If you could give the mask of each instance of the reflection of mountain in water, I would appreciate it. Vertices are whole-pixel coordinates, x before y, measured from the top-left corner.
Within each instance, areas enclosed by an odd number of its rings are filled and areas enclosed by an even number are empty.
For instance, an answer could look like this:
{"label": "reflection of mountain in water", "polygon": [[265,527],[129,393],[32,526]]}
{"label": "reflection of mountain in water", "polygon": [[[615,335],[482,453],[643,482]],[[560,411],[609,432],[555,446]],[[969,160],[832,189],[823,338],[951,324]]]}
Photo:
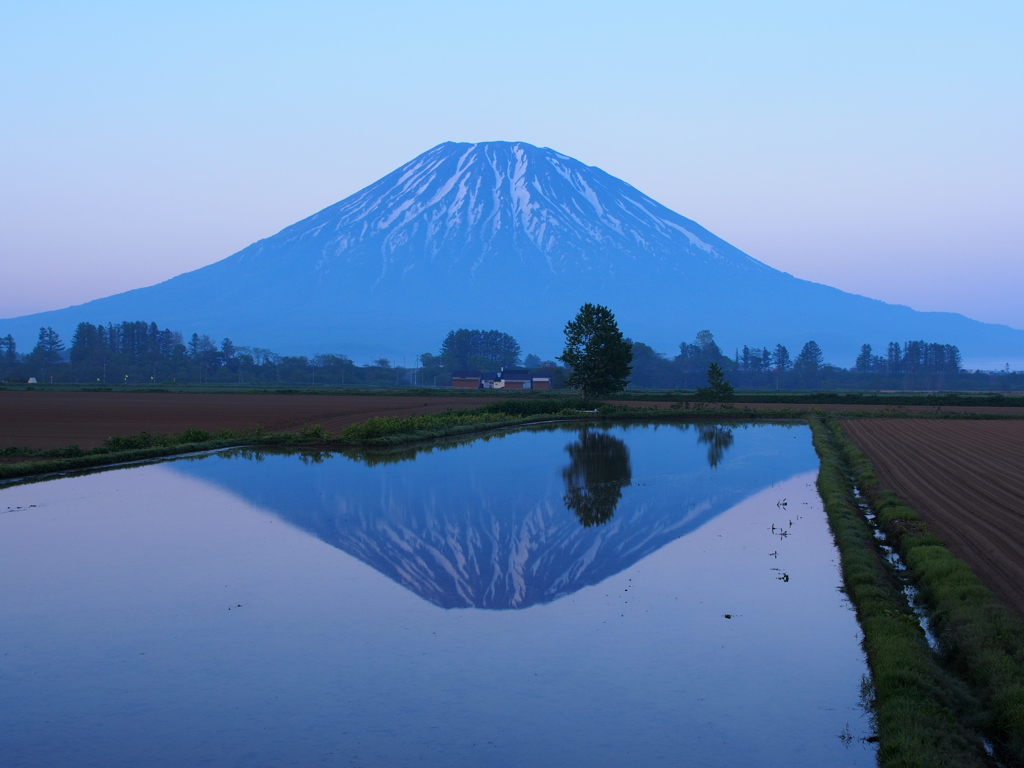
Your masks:
{"label": "reflection of mountain in water", "polygon": [[[259,461],[214,456],[166,464],[179,472],[215,483],[353,556],[439,607],[518,608],[549,602],[618,573],[761,489],[818,465],[805,433],[774,425],[739,429],[726,459],[710,470],[704,444],[685,434],[687,425],[619,428],[605,431],[577,426],[518,431],[490,441],[468,443],[453,450],[420,454],[415,460],[372,466],[336,455],[320,463],[302,463],[295,455],[269,454]],[[572,451],[565,478],[566,432],[580,444],[603,445],[619,479],[611,484],[621,497],[606,523],[585,528],[563,502],[567,482],[595,472],[583,449]]]}
{"label": "reflection of mountain in water", "polygon": [[570,458],[570,464],[562,472],[566,488],[563,500],[567,508],[575,514],[582,526],[588,527],[605,523],[612,518],[624,487],[631,484],[631,472],[628,448],[623,441],[605,432],[584,427],[575,443],[565,446]]}

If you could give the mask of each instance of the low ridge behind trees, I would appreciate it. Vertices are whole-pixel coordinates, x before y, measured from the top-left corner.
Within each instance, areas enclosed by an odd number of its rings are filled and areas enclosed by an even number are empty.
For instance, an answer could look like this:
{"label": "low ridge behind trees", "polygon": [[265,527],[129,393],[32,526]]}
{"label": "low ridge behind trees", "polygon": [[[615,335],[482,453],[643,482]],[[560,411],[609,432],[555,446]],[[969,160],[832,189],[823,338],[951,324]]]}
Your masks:
{"label": "low ridge behind trees", "polygon": [[632,343],[624,339],[613,314],[607,307],[586,302],[580,309],[575,318],[564,327],[566,342],[563,354],[558,358],[572,369],[565,382],[568,386],[579,390],[585,404],[591,396],[598,396],[624,390],[628,383],[633,356]]}

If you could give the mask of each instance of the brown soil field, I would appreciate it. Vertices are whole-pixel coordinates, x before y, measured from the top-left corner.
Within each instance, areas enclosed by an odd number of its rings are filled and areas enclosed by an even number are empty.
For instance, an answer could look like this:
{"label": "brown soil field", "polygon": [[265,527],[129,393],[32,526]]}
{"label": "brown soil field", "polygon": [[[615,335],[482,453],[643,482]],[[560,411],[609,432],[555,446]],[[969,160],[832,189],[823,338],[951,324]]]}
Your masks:
{"label": "brown soil field", "polygon": [[[746,406],[755,409],[778,410],[789,408],[799,410],[816,409],[828,412],[867,412],[871,411],[892,414],[907,414],[922,413],[926,414],[949,413],[962,413],[1013,416],[1024,416],[1024,407],[974,406],[943,406],[907,405],[885,405],[881,406],[862,404],[799,404],[755,403]],[[733,403],[737,407],[744,407],[744,403]]]}
{"label": "brown soil field", "polygon": [[1024,618],[1024,421],[862,419],[841,421],[843,428],[873,463],[882,486],[896,492],[923,517],[931,529],[958,556],[967,562],[983,582],[1010,607]]}
{"label": "brown soil field", "polygon": [[[142,431],[170,434],[193,428],[214,432],[226,428],[238,430],[260,425],[269,431],[293,431],[306,424],[320,424],[332,433],[373,416],[401,416],[442,412],[448,408],[473,408],[488,403],[490,399],[456,396],[272,394],[268,393],[143,393],[0,390],[0,448],[13,447],[47,449],[78,445],[83,448],[96,447],[110,436],[135,434]],[[1024,408],[963,407],[958,411],[1024,415]],[[673,404],[665,401],[614,401],[615,404],[666,409]],[[752,408],[769,410],[810,408],[806,405],[752,404]],[[886,409],[901,412],[935,412],[934,406],[900,406]],[[840,410],[840,406],[822,405],[813,406],[828,411]],[[844,406],[848,410],[869,410],[871,406]]]}
{"label": "brown soil field", "polygon": [[72,392],[20,391],[0,391],[0,448],[11,447],[46,449],[78,445],[83,448],[97,447],[110,436],[136,434],[142,431],[170,434],[192,428],[215,432],[226,428],[238,430],[260,426],[269,431],[293,431],[306,424],[319,424],[333,433],[374,416],[404,416],[442,412],[449,408],[473,408],[486,404],[489,399],[457,397],[421,397],[381,395],[311,395]]}
{"label": "brown soil field", "polygon": [[[872,411],[898,415],[902,414],[921,413],[933,414],[940,413],[963,413],[1014,416],[1024,416],[1024,407],[970,406],[885,405],[883,406],[860,404],[754,403],[735,402],[730,404],[734,408],[748,408],[758,410],[801,410],[816,409],[828,412],[867,412]],[[616,400],[609,403],[637,407],[653,407],[659,409],[669,408],[673,401],[638,401]],[[720,408],[720,404],[704,405],[713,409]]]}

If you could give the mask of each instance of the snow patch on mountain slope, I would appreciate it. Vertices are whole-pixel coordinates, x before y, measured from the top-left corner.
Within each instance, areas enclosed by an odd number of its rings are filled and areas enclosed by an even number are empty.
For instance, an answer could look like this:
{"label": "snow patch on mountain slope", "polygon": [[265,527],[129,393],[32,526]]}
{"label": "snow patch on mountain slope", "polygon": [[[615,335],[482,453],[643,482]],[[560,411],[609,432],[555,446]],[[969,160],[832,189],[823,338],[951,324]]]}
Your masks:
{"label": "snow patch on mountain slope", "polygon": [[598,270],[613,275],[624,265],[646,257],[657,270],[681,270],[689,259],[715,260],[743,270],[769,268],[724,244],[709,242],[699,228],[611,176],[554,151],[520,143],[495,142],[478,144],[441,144],[354,195],[283,231],[277,238],[297,246],[315,240],[319,257],[311,266],[315,271],[330,271],[337,257],[353,264],[378,262],[377,282],[392,274],[411,274],[407,264],[421,261],[443,270],[466,270],[471,280],[485,264],[534,263],[549,275]]}

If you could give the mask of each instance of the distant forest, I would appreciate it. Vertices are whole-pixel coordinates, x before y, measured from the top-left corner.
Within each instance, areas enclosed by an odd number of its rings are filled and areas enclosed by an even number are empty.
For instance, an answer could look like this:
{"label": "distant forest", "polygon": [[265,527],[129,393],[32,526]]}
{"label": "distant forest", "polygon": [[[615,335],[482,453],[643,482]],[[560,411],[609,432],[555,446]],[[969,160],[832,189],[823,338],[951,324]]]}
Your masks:
{"label": "distant forest", "polygon": [[[221,384],[303,387],[448,387],[454,370],[499,371],[503,368],[522,367],[550,378],[553,388],[563,388],[567,371],[559,362],[525,354],[512,336],[503,332],[461,329],[451,331],[441,343],[437,354],[423,353],[411,368],[383,358],[359,366],[345,355],[284,356],[262,347],[236,346],[229,338],[216,342],[208,335],[193,334],[186,340],[181,333],[138,320],[105,326],[81,322],[67,345],[52,328],[41,328],[35,346],[27,353],[20,352],[12,336],[0,337],[0,380],[22,383],[33,377],[40,383],[71,383],[96,385]],[[716,343],[711,332],[704,329],[691,343],[681,342],[677,356],[669,357],[640,342],[634,342],[630,389],[694,389],[705,385],[708,366],[713,362],[725,369],[727,381],[740,390],[1024,390],[1024,373],[963,371],[961,354],[956,346],[922,341],[890,342],[878,355],[869,344],[863,345],[854,366],[848,369],[826,363],[823,350],[810,340],[793,356],[784,345],[738,348],[730,358]]]}

